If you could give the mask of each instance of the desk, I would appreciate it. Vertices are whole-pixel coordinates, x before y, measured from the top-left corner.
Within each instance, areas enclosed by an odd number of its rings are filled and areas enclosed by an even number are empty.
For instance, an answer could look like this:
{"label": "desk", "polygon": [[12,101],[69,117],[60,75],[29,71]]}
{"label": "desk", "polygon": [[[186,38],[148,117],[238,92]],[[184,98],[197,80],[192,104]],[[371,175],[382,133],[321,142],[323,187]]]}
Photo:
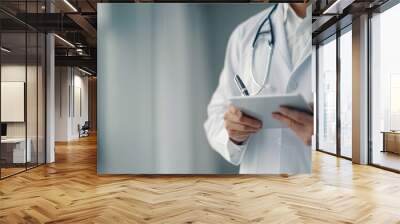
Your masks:
{"label": "desk", "polygon": [[[5,139],[1,139],[2,149],[1,155],[4,160],[8,163],[20,163],[31,162],[31,145],[32,143],[30,138],[26,139],[28,143],[25,152],[25,138],[7,138]],[[27,159],[27,161],[24,160]]]}
{"label": "desk", "polygon": [[383,135],[383,148],[382,152],[390,152],[398,154],[400,154],[400,132],[388,131],[383,131],[381,132]]}

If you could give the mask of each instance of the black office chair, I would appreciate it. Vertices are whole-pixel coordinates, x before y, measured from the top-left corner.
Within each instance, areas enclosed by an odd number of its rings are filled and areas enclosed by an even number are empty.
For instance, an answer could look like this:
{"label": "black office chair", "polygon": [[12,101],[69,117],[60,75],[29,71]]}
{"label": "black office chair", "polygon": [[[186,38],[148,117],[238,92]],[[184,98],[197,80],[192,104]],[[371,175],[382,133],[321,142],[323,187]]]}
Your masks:
{"label": "black office chair", "polygon": [[86,122],[82,125],[84,126],[80,126],[78,123],[79,137],[79,138],[84,137],[90,136],[89,135],[89,130],[90,128],[89,121],[84,121]]}

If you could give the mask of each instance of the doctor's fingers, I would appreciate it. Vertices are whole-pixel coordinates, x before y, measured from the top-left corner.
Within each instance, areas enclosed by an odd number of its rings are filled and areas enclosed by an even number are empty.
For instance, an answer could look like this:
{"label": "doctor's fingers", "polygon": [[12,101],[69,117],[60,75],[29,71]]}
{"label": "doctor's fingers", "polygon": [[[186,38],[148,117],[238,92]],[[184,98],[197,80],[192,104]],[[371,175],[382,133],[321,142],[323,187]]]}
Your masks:
{"label": "doctor's fingers", "polygon": [[292,109],[285,107],[280,107],[279,112],[280,113],[285,116],[290,118],[302,124],[308,124],[313,122],[313,116],[310,115],[306,113],[298,111],[299,110]]}
{"label": "doctor's fingers", "polygon": [[260,130],[260,128],[256,128],[243,124],[230,121],[226,121],[225,123],[225,127],[228,131],[232,130],[233,131],[238,131],[244,133],[242,134],[247,133],[249,134],[254,133]]}
{"label": "doctor's fingers", "polygon": [[226,121],[231,121],[255,128],[261,128],[262,126],[262,122],[245,114],[236,108],[232,106],[231,105],[226,113],[225,112],[224,119]]}
{"label": "doctor's fingers", "polygon": [[232,105],[229,105],[228,107],[228,111],[233,114],[235,114],[239,116],[242,114],[242,113],[239,108],[236,107]]}
{"label": "doctor's fingers", "polygon": [[303,131],[304,127],[302,124],[291,118],[280,113],[273,113],[272,116],[276,119],[285,124],[291,129],[296,132],[300,132],[299,133]]}
{"label": "doctor's fingers", "polygon": [[242,141],[247,139],[252,133],[253,135],[253,133],[238,131],[232,130],[228,130],[228,133],[229,137],[233,139]]}

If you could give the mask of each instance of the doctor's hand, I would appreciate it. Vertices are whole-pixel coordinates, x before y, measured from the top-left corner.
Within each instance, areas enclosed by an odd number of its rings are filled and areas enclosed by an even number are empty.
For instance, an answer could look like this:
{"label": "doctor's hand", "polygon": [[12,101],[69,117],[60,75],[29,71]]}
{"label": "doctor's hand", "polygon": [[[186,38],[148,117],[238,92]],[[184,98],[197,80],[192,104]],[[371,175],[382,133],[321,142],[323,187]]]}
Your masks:
{"label": "doctor's hand", "polygon": [[261,129],[262,125],[261,121],[258,120],[243,113],[237,108],[231,105],[228,108],[228,109],[224,115],[224,120],[225,128],[227,129],[230,140],[236,144],[240,145],[241,144],[248,139],[250,135],[257,132]]}
{"label": "doctor's hand", "polygon": [[272,114],[273,117],[286,125],[295,132],[296,135],[307,145],[311,145],[311,140],[313,133],[313,115],[308,114],[303,112],[286,107],[280,107],[279,111]]}

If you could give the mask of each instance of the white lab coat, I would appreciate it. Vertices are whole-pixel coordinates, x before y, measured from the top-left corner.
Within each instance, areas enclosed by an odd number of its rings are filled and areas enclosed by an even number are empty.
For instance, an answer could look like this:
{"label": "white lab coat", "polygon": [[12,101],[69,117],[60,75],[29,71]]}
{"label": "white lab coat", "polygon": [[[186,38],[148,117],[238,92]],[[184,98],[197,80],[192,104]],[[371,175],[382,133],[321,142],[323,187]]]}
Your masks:
{"label": "white lab coat", "polygon": [[[239,74],[250,93],[256,92],[258,88],[250,76],[250,63],[253,49],[252,44],[258,28],[267,14],[271,7],[268,8],[239,25],[231,35],[227,47],[224,67],[220,76],[219,84],[208,107],[208,118],[204,125],[207,137],[212,147],[228,161],[235,165],[240,165],[240,173],[252,174],[305,173],[311,172],[311,147],[306,145],[297,137],[293,131],[287,128],[281,129],[264,129],[250,137],[244,144],[239,146],[230,141],[227,131],[224,127],[224,121],[223,117],[229,104],[229,97],[241,95],[233,79],[235,74]],[[312,103],[313,99],[311,73],[311,30],[307,29],[311,27],[311,19],[309,19],[309,27],[303,32],[296,34],[297,42],[294,46],[299,48],[300,56],[298,62],[292,65],[288,48],[288,41],[284,27],[288,6],[280,3],[271,16],[271,20],[275,37],[275,42],[268,81],[264,89],[259,95],[267,95],[293,93],[301,93],[308,102]],[[259,63],[255,60],[255,74],[265,75],[265,68],[256,65]],[[263,78],[255,76],[256,81]]]}

